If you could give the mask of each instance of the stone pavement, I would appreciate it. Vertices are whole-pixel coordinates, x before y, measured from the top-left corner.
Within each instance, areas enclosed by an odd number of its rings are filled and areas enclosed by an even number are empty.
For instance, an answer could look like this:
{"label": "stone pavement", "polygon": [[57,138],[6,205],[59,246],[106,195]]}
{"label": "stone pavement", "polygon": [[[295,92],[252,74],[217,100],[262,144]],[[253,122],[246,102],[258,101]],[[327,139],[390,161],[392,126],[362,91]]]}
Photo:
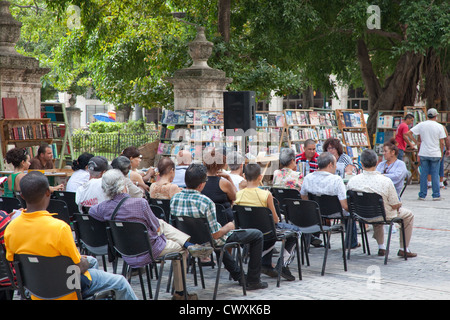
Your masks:
{"label": "stone pavement", "polygon": [[[399,232],[393,234],[388,264],[384,266],[384,257],[377,257],[377,243],[372,237],[372,231],[368,234],[371,252],[370,256],[364,254],[362,248],[352,250],[351,258],[348,262],[348,271],[344,272],[340,247],[340,235],[333,234],[331,242],[332,247],[329,251],[325,276],[320,276],[323,256],[323,248],[310,248],[310,266],[302,266],[303,280],[290,282],[282,280],[280,288],[276,288],[276,280],[263,275],[261,279],[270,285],[267,289],[247,292],[246,296],[242,296],[242,289],[237,283],[230,281],[226,270],[222,271],[217,300],[231,300],[445,300],[450,299],[450,208],[448,204],[450,200],[450,189],[442,190],[443,201],[431,201],[431,191],[425,201],[417,201],[419,184],[413,184],[408,186],[402,198],[403,206],[412,210],[415,216],[414,229],[410,249],[419,255],[406,261],[397,256],[399,245]],[[187,276],[188,292],[196,292],[201,300],[211,300],[217,268],[203,267],[207,289],[202,289],[200,283],[196,288],[191,272]],[[172,297],[165,289],[167,283],[163,277],[159,300],[168,300]],[[138,297],[142,298],[138,277],[133,277],[132,284]],[[296,259],[291,265],[291,272],[298,278]],[[152,286],[155,291],[156,281],[152,280]],[[165,274],[169,271],[166,264]]]}

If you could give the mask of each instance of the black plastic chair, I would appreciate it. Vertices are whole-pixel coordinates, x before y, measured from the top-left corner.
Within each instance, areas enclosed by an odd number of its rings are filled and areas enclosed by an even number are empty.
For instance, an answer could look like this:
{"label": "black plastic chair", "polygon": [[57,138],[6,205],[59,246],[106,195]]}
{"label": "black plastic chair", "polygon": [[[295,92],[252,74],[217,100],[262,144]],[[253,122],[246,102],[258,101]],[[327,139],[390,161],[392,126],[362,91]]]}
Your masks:
{"label": "black plastic chair", "polygon": [[221,225],[222,226],[226,225],[229,221],[230,222],[225,211],[227,209],[221,204],[219,204],[215,203],[216,212],[216,216],[217,220]]}
{"label": "black plastic chair", "polygon": [[[374,193],[370,193],[348,190],[347,193],[347,200],[351,217],[360,223],[361,233],[363,245],[365,245],[367,249],[368,255],[370,255],[370,250],[368,241],[367,232],[365,228],[365,224],[380,225],[388,225],[389,227],[387,243],[386,247],[384,264],[387,264],[389,252],[391,235],[392,235],[392,228],[394,223],[399,223],[401,226],[402,237],[405,239],[403,219],[398,217],[388,220],[386,216],[383,199],[382,199],[381,195]],[[404,259],[407,260],[407,254],[406,247],[404,247]],[[350,259],[350,250],[348,250],[348,256]]]}
{"label": "black plastic chair", "polygon": [[[65,256],[47,257],[35,255],[21,254],[14,255],[14,265],[16,272],[19,291],[23,299],[28,299],[25,293],[25,289],[29,291],[35,297],[46,300],[54,300],[68,295],[75,292],[78,300],[82,300],[81,289],[81,285],[78,281],[80,276],[75,273],[80,269],[73,263],[71,258]],[[91,297],[87,297],[86,299],[98,300],[102,299],[115,300],[115,292],[112,290],[107,290],[98,293]]]}
{"label": "black plastic chair", "polygon": [[171,223],[170,218],[171,220],[170,211],[170,199],[161,199],[149,198],[149,204],[151,205],[155,205],[161,207],[164,211],[164,218],[163,218],[166,222]]}
{"label": "black plastic chair", "polygon": [[2,210],[8,213],[10,213],[14,210],[16,210],[22,208],[21,201],[20,203],[19,199],[12,197],[0,197],[0,210]]}
{"label": "black plastic chair", "polygon": [[[109,243],[106,231],[106,223],[98,220],[89,215],[77,213],[73,214],[73,224],[75,233],[82,253],[86,254],[90,254],[94,256],[101,256],[105,273],[107,271],[106,258],[104,257],[108,256]],[[115,274],[115,267],[114,272]]]}
{"label": "black plastic chair", "polygon": [[21,205],[21,207],[25,209],[27,206],[25,201],[22,197],[20,191],[14,191],[15,198],[16,198],[20,201]]}
{"label": "black plastic chair", "polygon": [[[172,216],[172,218],[175,223],[175,227],[181,231],[191,236],[190,242],[200,244],[208,243],[213,247],[216,254],[219,253],[218,265],[213,296],[213,300],[216,300],[224,252],[230,248],[236,249],[237,255],[236,253],[241,273],[241,281],[243,289],[243,295],[246,295],[245,277],[243,268],[243,264],[240,246],[240,244],[236,242],[231,242],[221,246],[216,245],[209,230],[208,223],[206,218],[201,218]],[[203,287],[205,289],[200,257],[198,260],[199,268]]]}
{"label": "black plastic chair", "polygon": [[[126,263],[122,272],[128,274],[128,279],[130,279],[131,273],[132,270],[137,268],[144,300],[146,300],[145,290],[142,275],[141,268],[145,267],[147,278],[147,283],[149,288],[150,298],[152,298],[152,292],[150,278],[150,266],[156,268],[156,263],[160,263],[160,268],[155,296],[156,301],[158,298],[164,266],[166,260],[180,260],[182,271],[184,268],[183,257],[181,253],[172,253],[156,258],[153,255],[150,239],[145,225],[141,223],[137,222],[111,220],[107,222],[107,232],[111,247],[115,249],[122,258],[130,257],[134,257],[145,254],[149,254],[152,262],[148,265],[142,266],[130,266]],[[182,279],[184,288],[185,300],[187,297],[186,282],[184,272],[182,272]]]}
{"label": "black plastic chair", "polygon": [[[0,291],[14,291],[19,289],[16,283],[16,280],[14,276],[14,271],[11,264],[6,258],[6,254],[5,250],[1,244],[0,245],[0,281],[2,284],[0,287]],[[6,295],[6,296],[9,301],[10,296]]]}
{"label": "black plastic chair", "polygon": [[401,198],[404,192],[408,185],[410,185],[412,180],[412,173],[409,171],[407,171],[407,174],[404,180],[404,184],[401,191],[399,195],[399,198]]}
{"label": "black plastic chair", "polygon": [[153,205],[151,204],[149,205],[154,215],[158,218],[164,220],[166,219],[165,212],[163,208],[157,205]]}
{"label": "black plastic chair", "polygon": [[67,224],[71,225],[71,221],[68,206],[65,201],[60,200],[56,199],[50,199],[49,206],[48,204],[47,211],[50,213],[56,213],[56,215],[54,215],[54,217],[66,222]]}
{"label": "black plastic chair", "polygon": [[69,215],[72,220],[75,213],[80,213],[79,207],[78,206],[75,201],[76,192],[62,191],[54,191],[53,193],[56,199],[60,200],[65,201],[68,207],[69,211]]}
{"label": "black plastic chair", "polygon": [[[352,227],[352,222],[350,215],[344,215],[344,211],[341,205],[340,201],[337,196],[325,195],[316,195],[308,192],[308,199],[317,202],[319,205],[321,216],[323,220],[323,224],[327,220],[340,220],[341,222],[346,224],[347,235],[347,239],[346,243],[350,241],[348,237],[350,228]],[[332,228],[336,228],[333,225]]]}
{"label": "black plastic chair", "polygon": [[[280,211],[277,211],[281,222],[282,220],[282,216],[284,216],[284,221],[288,221],[288,219],[286,211],[284,207],[283,200],[286,199],[301,199],[301,197],[300,192],[296,189],[292,189],[277,187],[272,187],[270,190],[275,200],[275,205],[276,209],[278,205],[279,210]],[[277,206],[276,202],[279,202]]]}
{"label": "black plastic chair", "polygon": [[[344,268],[347,272],[347,264],[345,251],[344,234],[344,228],[338,224],[336,227],[324,226],[322,222],[322,218],[320,208],[317,202],[311,200],[293,199],[284,199],[285,208],[288,212],[289,221],[300,228],[302,233],[302,237],[309,234],[319,233],[323,235],[324,243],[324,248],[325,248],[321,274],[323,276],[325,272],[326,265],[329,247],[330,236],[332,231],[338,232],[341,234],[342,248],[343,253],[342,253]],[[309,266],[309,259],[307,254],[306,256]]]}
{"label": "black plastic chair", "polygon": [[[300,254],[298,237],[298,233],[292,230],[284,230],[276,229],[271,210],[265,207],[254,207],[235,205],[233,207],[236,227],[243,229],[252,228],[260,230],[264,236],[264,241],[281,241],[281,251],[279,259],[283,261],[285,242],[287,238],[295,237],[297,242],[295,248],[296,248],[299,277],[300,281],[302,278],[301,271]],[[277,287],[280,287],[281,277],[281,270],[283,263],[278,264],[279,269],[278,270]]]}

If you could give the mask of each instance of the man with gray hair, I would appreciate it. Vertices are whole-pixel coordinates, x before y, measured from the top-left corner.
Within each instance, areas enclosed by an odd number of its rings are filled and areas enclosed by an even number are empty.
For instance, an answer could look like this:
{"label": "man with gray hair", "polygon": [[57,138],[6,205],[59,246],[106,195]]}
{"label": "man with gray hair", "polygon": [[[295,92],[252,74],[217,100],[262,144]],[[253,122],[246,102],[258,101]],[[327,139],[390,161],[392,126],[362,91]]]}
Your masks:
{"label": "man with gray hair", "polygon": [[[396,217],[402,218],[404,223],[405,240],[402,236],[402,232],[400,232],[400,247],[404,248],[404,242],[407,252],[406,254],[409,259],[418,255],[409,251],[409,245],[412,233],[413,227],[414,216],[411,211],[403,207],[399,199],[394,185],[391,179],[376,171],[376,167],[378,159],[376,153],[370,149],[366,149],[361,154],[360,158],[363,169],[363,173],[356,176],[349,180],[347,189],[351,190],[378,194],[382,196],[387,220],[390,220]],[[381,225],[374,225],[374,231],[373,238],[375,238],[379,246],[378,255],[384,257],[386,249],[384,243],[384,227]],[[398,252],[398,256],[404,256],[404,252],[401,248]]]}
{"label": "man with gray hair", "polygon": [[90,175],[90,180],[78,188],[76,192],[75,201],[79,207],[80,212],[82,212],[82,207],[90,207],[103,201],[107,199],[101,187],[102,176],[110,167],[106,158],[102,156],[94,156],[88,163],[88,171]]}
{"label": "man with gray hair", "polygon": [[[318,170],[304,177],[303,183],[300,192],[302,199],[309,200],[308,193],[316,195],[324,195],[337,196],[344,211],[344,214],[348,215],[347,192],[345,185],[341,177],[335,174],[336,168],[336,159],[332,153],[324,152],[317,158]],[[351,249],[358,247],[356,228],[356,224],[353,222],[352,229]]]}
{"label": "man with gray hair", "polygon": [[243,174],[243,170],[245,163],[245,158],[239,152],[235,151],[234,151],[226,155],[226,161],[230,170],[230,171],[229,175],[231,179],[237,190],[238,191],[245,188],[248,182],[244,179]]}
{"label": "man with gray hair", "polygon": [[[115,220],[140,222],[146,226],[152,246],[153,256],[157,257],[172,253],[182,253],[184,258],[184,266],[186,266],[186,255],[188,251],[194,257],[206,257],[210,255],[213,249],[211,247],[196,245],[189,242],[190,236],[182,232],[163,220],[156,217],[149,206],[148,201],[142,198],[132,198],[127,194],[126,179],[122,172],[116,169],[111,169],[103,175],[101,187],[108,199],[100,204],[94,206],[89,210],[89,214],[96,219],[100,221]],[[181,270],[181,262],[176,260],[172,262],[174,273],[174,286],[175,292],[173,299],[182,299],[184,295],[184,289],[182,279],[182,272],[186,273],[186,270]],[[152,262],[149,253],[133,257],[122,257],[132,268],[140,268]],[[188,300],[197,300],[196,294],[188,294]],[[117,209],[115,216],[112,213]]]}

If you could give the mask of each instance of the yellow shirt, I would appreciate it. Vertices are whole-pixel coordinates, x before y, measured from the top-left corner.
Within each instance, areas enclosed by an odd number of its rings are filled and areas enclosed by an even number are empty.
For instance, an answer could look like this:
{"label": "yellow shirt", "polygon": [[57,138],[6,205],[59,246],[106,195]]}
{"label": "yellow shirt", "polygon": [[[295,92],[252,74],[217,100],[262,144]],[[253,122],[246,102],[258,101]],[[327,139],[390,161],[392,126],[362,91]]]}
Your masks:
{"label": "yellow shirt", "polygon": [[[9,223],[4,235],[6,251],[6,258],[10,261],[14,261],[14,254],[27,254],[45,256],[49,257],[62,256],[70,257],[75,265],[80,262],[81,257],[74,240],[70,226],[62,220],[55,218],[48,211],[37,211],[29,213],[25,210],[19,216]],[[60,299],[76,299],[75,293]],[[89,274],[85,275],[90,278]]]}
{"label": "yellow shirt", "polygon": [[267,200],[270,193],[269,191],[258,188],[248,188],[248,187],[241,190],[236,193],[236,199],[235,204],[243,206],[262,207],[267,207]]}

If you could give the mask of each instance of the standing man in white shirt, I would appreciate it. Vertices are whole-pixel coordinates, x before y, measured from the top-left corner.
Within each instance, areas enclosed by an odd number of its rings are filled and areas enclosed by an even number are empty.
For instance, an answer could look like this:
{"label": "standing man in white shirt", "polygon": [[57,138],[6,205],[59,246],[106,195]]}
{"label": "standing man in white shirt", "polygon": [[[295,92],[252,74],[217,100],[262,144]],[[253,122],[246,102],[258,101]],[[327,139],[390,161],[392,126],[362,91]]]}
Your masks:
{"label": "standing man in white shirt", "polygon": [[[438,111],[434,108],[430,108],[427,113],[428,119],[416,125],[407,132],[407,136],[419,146],[418,156],[420,157],[420,185],[419,200],[425,200],[427,193],[427,178],[430,174],[432,185],[432,196],[433,200],[441,200],[440,194],[439,175],[439,169],[440,161],[442,157],[444,149],[446,136],[447,136],[443,126],[437,122]],[[418,135],[420,139],[420,145],[418,142],[412,135]]]}

